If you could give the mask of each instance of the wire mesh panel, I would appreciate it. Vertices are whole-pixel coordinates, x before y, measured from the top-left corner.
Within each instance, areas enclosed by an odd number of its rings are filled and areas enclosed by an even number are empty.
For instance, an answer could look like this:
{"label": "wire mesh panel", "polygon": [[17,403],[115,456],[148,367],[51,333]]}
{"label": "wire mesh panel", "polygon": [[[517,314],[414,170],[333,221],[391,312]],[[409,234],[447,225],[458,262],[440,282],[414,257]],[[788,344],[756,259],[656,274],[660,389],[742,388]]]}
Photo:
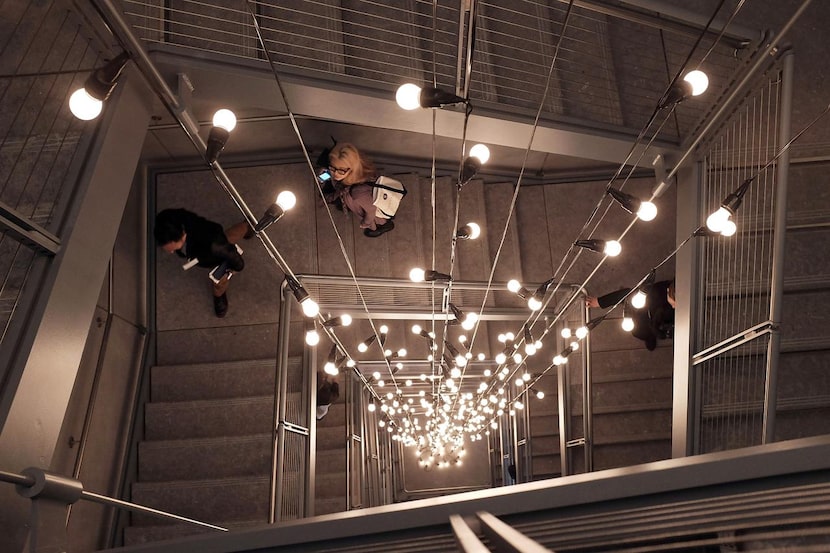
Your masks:
{"label": "wire mesh panel", "polygon": [[287,431],[285,437],[285,445],[283,465],[284,474],[283,487],[283,492],[280,498],[281,504],[280,521],[299,519],[304,516],[304,508],[305,496],[304,492],[305,480],[304,474],[306,463],[306,443],[308,436],[304,434]]}
{"label": "wire mesh panel", "polygon": [[37,258],[48,252],[25,240],[14,229],[35,230],[41,235],[58,234],[63,218],[64,206],[75,184],[76,167],[84,152],[84,138],[96,129],[95,123],[85,123],[73,117],[68,107],[69,96],[82,85],[88,73],[100,61],[99,52],[83,33],[83,27],[60,2],[43,1],[39,2],[7,2],[3,4],[3,24],[0,28],[0,102],[4,108],[0,111],[0,257],[0,332],[4,338],[15,314],[20,311],[19,300]]}
{"label": "wire mesh panel", "polygon": [[[467,80],[472,102],[509,113],[536,111],[545,96],[546,80],[560,34],[564,35],[542,114],[549,118],[583,122],[589,126],[638,129],[647,121],[660,97],[693,48],[697,33],[682,33],[668,24],[664,30],[624,17],[626,9],[612,15],[584,6],[575,7],[565,28],[567,3],[532,0],[475,1],[472,38],[467,45],[471,21],[466,11],[471,4],[454,0],[389,2],[367,0],[295,0],[283,2],[251,2],[267,48],[282,72],[313,76],[386,92],[409,80],[453,91]],[[244,2],[230,4],[197,0],[123,0],[124,10],[137,35],[144,41],[247,59],[264,59],[251,16]],[[705,65],[713,87],[705,97],[677,108],[675,120],[661,131],[666,140],[686,136],[725,87],[751,49],[738,51],[723,41],[708,55]],[[691,61],[700,61],[715,37],[707,36],[693,53]]]}
{"label": "wire mesh panel", "polygon": [[706,213],[712,213],[727,197],[746,186],[742,201],[732,217],[737,229],[735,236],[707,238],[700,247],[702,300],[701,317],[696,340],[697,353],[695,360],[700,380],[700,420],[699,451],[704,452],[761,444],[764,390],[767,383],[767,343],[769,339],[773,265],[773,240],[776,232],[785,232],[773,226],[775,214],[776,163],[771,163],[778,151],[781,83],[778,71],[774,69],[745,99],[741,106],[713,140],[705,157],[703,206]]}

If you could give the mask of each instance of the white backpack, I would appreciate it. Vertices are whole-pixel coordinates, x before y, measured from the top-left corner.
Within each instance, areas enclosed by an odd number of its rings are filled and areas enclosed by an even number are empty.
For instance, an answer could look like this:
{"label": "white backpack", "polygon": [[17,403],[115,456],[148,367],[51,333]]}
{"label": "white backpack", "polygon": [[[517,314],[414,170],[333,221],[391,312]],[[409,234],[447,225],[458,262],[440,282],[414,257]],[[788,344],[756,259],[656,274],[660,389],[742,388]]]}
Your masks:
{"label": "white backpack", "polygon": [[389,177],[379,176],[373,186],[373,204],[376,208],[376,216],[382,218],[393,219],[402,200],[407,193],[406,189],[402,183]]}

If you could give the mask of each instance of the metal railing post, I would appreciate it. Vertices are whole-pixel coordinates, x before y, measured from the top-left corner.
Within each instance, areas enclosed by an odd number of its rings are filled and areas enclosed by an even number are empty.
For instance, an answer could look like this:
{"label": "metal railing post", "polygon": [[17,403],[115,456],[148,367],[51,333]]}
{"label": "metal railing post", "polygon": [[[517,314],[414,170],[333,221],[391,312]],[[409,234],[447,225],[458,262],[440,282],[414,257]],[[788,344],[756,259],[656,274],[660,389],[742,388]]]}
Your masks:
{"label": "metal railing post", "polygon": [[269,523],[273,523],[280,519],[282,507],[281,501],[284,484],[285,416],[287,407],[286,402],[289,328],[291,315],[290,304],[287,297],[290,291],[287,285],[287,281],[283,281],[280,299],[280,311],[277,352],[277,361],[275,381],[274,416],[271,483],[271,493],[269,511]]}
{"label": "metal railing post", "polygon": [[[768,346],[764,396],[763,419],[761,443],[769,443],[774,440],[777,391],[777,383],[781,336],[780,329],[782,315],[787,204],[789,160],[789,148],[778,159],[776,169],[776,187],[773,237],[772,266],[769,319],[772,326]],[[782,66],[779,134],[778,138],[779,144],[787,144],[791,137],[791,119],[793,88],[794,56],[790,50],[783,54]]]}

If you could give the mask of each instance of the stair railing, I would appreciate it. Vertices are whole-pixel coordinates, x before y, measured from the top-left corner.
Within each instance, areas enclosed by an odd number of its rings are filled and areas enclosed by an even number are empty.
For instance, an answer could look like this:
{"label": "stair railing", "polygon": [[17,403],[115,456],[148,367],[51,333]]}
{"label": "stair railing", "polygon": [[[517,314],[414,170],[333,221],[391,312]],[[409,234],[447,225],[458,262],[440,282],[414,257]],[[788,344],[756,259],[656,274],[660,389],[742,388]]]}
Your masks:
{"label": "stair railing", "polygon": [[150,507],[117,499],[85,490],[79,480],[43,470],[33,466],[22,471],[22,474],[0,470],[0,481],[14,484],[19,495],[31,499],[29,551],[33,553],[44,551],[68,551],[67,519],[70,507],[79,500],[83,500],[184,523],[224,532],[229,530],[226,528]]}

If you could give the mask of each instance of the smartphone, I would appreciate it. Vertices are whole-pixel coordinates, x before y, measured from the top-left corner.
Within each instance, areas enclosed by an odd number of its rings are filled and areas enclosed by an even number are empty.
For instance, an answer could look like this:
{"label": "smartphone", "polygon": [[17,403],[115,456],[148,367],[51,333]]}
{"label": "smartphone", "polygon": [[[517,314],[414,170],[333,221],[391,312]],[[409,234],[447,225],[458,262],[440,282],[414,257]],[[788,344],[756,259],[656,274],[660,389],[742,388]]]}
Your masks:
{"label": "smartphone", "polygon": [[232,275],[232,272],[228,265],[226,261],[216,267],[209,273],[209,277],[214,283],[218,284],[225,274],[229,274],[229,279]]}
{"label": "smartphone", "polygon": [[328,170],[323,170],[318,176],[318,181],[319,179],[320,184],[324,184],[331,180],[331,176]]}

